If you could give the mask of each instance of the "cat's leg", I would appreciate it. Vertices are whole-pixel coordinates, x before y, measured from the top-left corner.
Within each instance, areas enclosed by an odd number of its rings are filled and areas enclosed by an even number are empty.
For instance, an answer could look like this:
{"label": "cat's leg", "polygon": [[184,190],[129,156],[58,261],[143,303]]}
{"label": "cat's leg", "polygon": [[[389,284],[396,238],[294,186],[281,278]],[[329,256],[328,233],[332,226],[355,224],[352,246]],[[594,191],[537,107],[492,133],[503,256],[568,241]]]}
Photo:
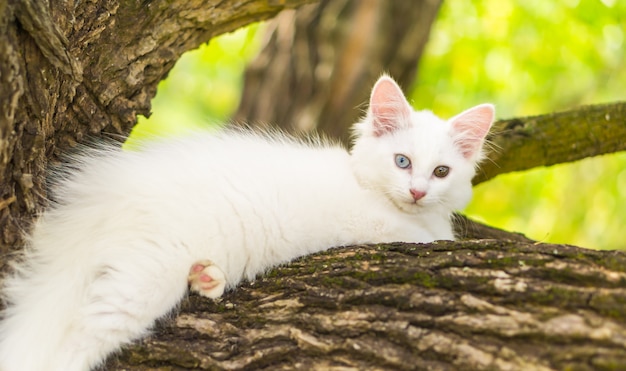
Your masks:
{"label": "cat's leg", "polygon": [[222,295],[225,289],[226,280],[223,271],[219,268],[210,260],[202,260],[193,264],[189,272],[188,281],[191,289],[203,296],[211,298],[217,298]]}

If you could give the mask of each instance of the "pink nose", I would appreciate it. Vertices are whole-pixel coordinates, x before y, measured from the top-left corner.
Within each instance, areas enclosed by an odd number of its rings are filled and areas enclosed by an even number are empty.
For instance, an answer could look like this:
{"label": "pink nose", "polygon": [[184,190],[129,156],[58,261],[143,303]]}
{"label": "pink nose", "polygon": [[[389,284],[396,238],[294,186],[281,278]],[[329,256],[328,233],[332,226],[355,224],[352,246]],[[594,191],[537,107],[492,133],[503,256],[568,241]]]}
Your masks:
{"label": "pink nose", "polygon": [[410,189],[410,192],[415,201],[417,201],[424,197],[426,194],[426,192],[413,189]]}

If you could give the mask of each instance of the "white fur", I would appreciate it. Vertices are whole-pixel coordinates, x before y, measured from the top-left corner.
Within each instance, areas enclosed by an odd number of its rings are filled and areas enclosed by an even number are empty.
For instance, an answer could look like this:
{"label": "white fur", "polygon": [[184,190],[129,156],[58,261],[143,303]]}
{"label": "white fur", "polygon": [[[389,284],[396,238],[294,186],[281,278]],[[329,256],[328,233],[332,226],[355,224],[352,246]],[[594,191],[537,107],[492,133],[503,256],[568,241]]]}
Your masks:
{"label": "white fur", "polygon": [[[355,175],[362,184],[383,194],[387,194],[396,207],[421,219],[421,225],[429,231],[434,239],[453,239],[450,218],[452,211],[464,208],[471,198],[471,180],[475,174],[474,163],[465,159],[455,148],[452,136],[449,133],[449,125],[428,111],[412,112],[410,126],[398,129],[392,133],[379,137],[362,133],[352,149],[352,164]],[[388,155],[396,153],[407,155],[412,161],[412,168],[409,172],[394,165],[392,156]],[[441,179],[432,176],[433,169],[440,165],[447,165],[453,168],[449,176]],[[426,191],[426,196],[416,204],[408,191],[411,187]]]}
{"label": "white fur", "polygon": [[[233,288],[243,279],[251,279],[275,265],[334,246],[395,241],[422,242],[453,238],[450,216],[454,209],[462,208],[470,198],[475,163],[456,150],[449,125],[429,112],[412,112],[409,125],[382,135],[371,134],[372,114],[356,127],[359,134],[351,155],[338,145],[300,142],[278,134],[262,134],[245,131],[226,131],[218,133],[196,133],[188,137],[151,144],[136,153],[109,149],[95,151],[80,158],[77,171],[67,171],[54,194],[56,203],[37,221],[15,273],[5,279],[4,298],[8,304],[0,329],[0,371],[84,371],[99,365],[109,353],[146,334],[155,320],[171,311],[186,293],[189,268],[198,260],[209,259],[225,273],[228,288]],[[397,167],[392,157],[398,152],[411,156],[414,165],[411,173]],[[449,177],[432,180],[432,168],[443,163],[454,168]],[[426,187],[427,196],[415,203],[411,197],[409,187]]]}

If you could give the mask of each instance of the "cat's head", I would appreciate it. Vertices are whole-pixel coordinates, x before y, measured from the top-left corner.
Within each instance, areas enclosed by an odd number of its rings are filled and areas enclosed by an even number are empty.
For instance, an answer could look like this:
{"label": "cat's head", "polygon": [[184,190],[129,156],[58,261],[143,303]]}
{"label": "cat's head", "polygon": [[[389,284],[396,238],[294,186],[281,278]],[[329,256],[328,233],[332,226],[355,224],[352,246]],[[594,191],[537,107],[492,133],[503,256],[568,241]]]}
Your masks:
{"label": "cat's head", "polygon": [[407,101],[398,85],[390,77],[382,76],[373,87],[366,117],[354,126],[354,145],[352,149],[352,164],[355,175],[362,186],[381,192],[399,208],[407,212],[418,213],[428,210],[438,210],[446,212],[462,209],[469,202],[472,192],[471,188],[476,166],[483,157],[484,140],[494,119],[494,107],[489,104],[478,105],[463,112],[448,120],[442,120],[429,111],[414,111]]}

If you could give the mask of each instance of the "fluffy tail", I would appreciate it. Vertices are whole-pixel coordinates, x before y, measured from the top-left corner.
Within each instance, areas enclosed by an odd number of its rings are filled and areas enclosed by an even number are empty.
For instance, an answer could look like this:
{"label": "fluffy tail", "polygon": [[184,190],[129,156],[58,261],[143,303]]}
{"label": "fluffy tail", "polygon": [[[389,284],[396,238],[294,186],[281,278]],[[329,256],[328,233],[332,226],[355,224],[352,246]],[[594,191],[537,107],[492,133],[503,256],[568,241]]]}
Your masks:
{"label": "fluffy tail", "polygon": [[44,267],[34,259],[15,264],[16,272],[4,280],[4,298],[7,306],[0,324],[0,371],[20,371],[55,370],[87,370],[89,361],[78,357],[74,358],[68,353],[70,334],[75,331],[77,311],[87,285],[84,274],[70,266],[52,273],[52,266]]}
{"label": "fluffy tail", "polygon": [[146,333],[155,320],[170,311],[185,293],[187,273],[190,265],[185,259],[172,259],[173,247],[165,248],[143,240],[121,239],[102,241],[88,235],[77,248],[77,241],[69,241],[58,234],[53,238],[43,239],[47,246],[37,243],[25,253],[23,261],[15,265],[15,273],[4,280],[4,298],[7,305],[0,327],[0,371],[86,371],[103,362],[107,355]]}

